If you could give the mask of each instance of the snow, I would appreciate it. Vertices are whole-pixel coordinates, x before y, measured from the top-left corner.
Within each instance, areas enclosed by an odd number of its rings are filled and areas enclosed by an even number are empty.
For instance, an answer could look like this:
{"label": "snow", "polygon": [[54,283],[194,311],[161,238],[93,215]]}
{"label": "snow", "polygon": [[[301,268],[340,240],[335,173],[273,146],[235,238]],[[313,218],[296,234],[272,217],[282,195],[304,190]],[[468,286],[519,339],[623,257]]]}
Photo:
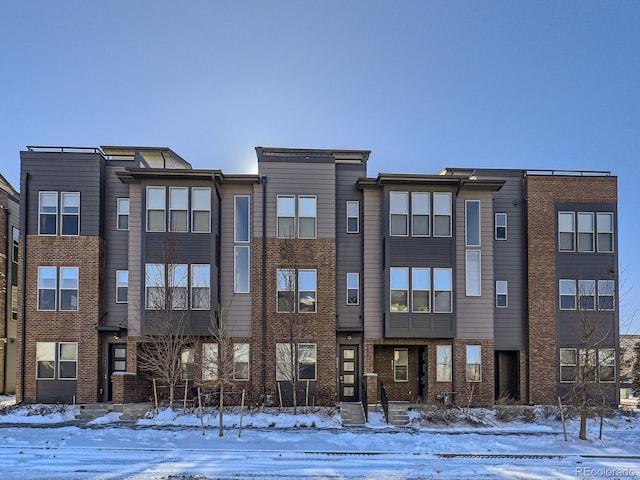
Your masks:
{"label": "snow", "polygon": [[[468,478],[540,479],[555,478],[640,478],[640,418],[637,413],[619,413],[605,420],[603,440],[598,440],[599,419],[589,420],[589,441],[577,440],[578,422],[574,419],[568,422],[569,441],[565,442],[561,423],[553,416],[538,410],[535,422],[526,423],[521,419],[502,422],[493,410],[471,409],[471,422],[458,410],[444,423],[439,416],[428,417],[413,411],[409,427],[394,427],[386,424],[381,413],[371,411],[368,425],[360,427],[341,426],[339,414],[333,409],[309,409],[297,415],[264,409],[244,413],[240,431],[240,411],[224,413],[224,437],[218,436],[218,411],[211,411],[203,416],[204,436],[198,414],[167,409],[136,422],[120,421],[118,413],[109,413],[90,422],[73,421],[80,410],[78,406],[33,405],[21,407],[0,407],[0,477],[15,479],[220,479],[329,478],[333,479]],[[11,403],[0,397],[0,404]]]}

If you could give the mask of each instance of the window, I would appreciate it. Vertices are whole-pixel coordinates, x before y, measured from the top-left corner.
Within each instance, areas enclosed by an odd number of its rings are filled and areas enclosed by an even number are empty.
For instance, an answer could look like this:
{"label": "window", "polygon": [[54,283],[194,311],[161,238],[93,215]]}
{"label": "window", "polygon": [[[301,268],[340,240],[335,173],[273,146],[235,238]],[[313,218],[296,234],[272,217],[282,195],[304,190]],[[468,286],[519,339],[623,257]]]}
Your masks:
{"label": "window", "polygon": [[165,232],[165,219],[166,197],[166,191],[165,187],[147,187],[146,206],[147,204],[147,231],[152,232]]}
{"label": "window", "polygon": [[394,359],[393,363],[394,375],[394,382],[408,382],[408,348],[395,348],[394,351]]}
{"label": "window", "polygon": [[240,195],[234,197],[234,242],[249,242],[250,238],[250,196],[238,196]]}
{"label": "window", "polygon": [[116,270],[116,303],[128,303],[128,270]]}
{"label": "window", "polygon": [[192,187],[192,232],[197,233],[211,233],[211,188],[207,187]]}
{"label": "window", "polygon": [[564,252],[571,252],[575,251],[575,218],[573,212],[558,212],[558,239],[559,251]]}
{"label": "window", "polygon": [[584,310],[595,310],[595,280],[578,280],[579,309]]}
{"label": "window", "polygon": [[210,310],[210,264],[193,264],[191,267],[191,306],[192,310]]}
{"label": "window", "polygon": [[195,357],[194,359],[195,352],[193,347],[187,347],[182,349],[181,354],[181,380],[194,380],[194,371]]}
{"label": "window", "polygon": [[129,198],[117,198],[117,224],[116,226],[117,230],[129,230]]}
{"label": "window", "polygon": [[188,286],[188,266],[185,264],[170,264],[168,267],[168,276],[171,299],[171,310],[187,310]]}
{"label": "window", "polygon": [[77,379],[77,364],[78,358],[77,351],[78,343],[59,343],[58,372],[58,379],[73,380]]}
{"label": "window", "polygon": [[482,380],[481,361],[481,345],[466,345],[466,382],[479,382]]}
{"label": "window", "polygon": [[565,280],[559,280],[560,307],[560,310],[576,310],[576,284],[575,280]]}
{"label": "window", "polygon": [[276,343],[276,381],[293,381],[292,366],[292,362],[291,343]]}
{"label": "window", "polygon": [[593,252],[595,247],[594,243],[594,214],[590,212],[578,212],[578,252]]}
{"label": "window", "polygon": [[433,235],[436,237],[450,237],[452,234],[452,197],[451,193],[439,193],[437,192],[433,194],[433,201],[434,203],[433,208],[434,212],[433,225]]}
{"label": "window", "polygon": [[299,294],[298,299],[298,311],[301,313],[316,313],[316,270],[299,270],[298,275]]}
{"label": "window", "polygon": [[451,269],[444,269],[436,268],[434,271],[434,313],[452,313],[452,273]]}
{"label": "window", "polygon": [[209,381],[218,380],[218,367],[219,363],[218,358],[218,343],[203,343],[202,348],[202,380]]}
{"label": "window", "polygon": [[60,267],[60,305],[59,307],[61,311],[78,311],[78,295],[79,275],[79,271],[78,267]]}
{"label": "window", "polygon": [[452,382],[452,349],[451,345],[437,345],[436,351],[437,355],[437,382]]}
{"label": "window", "polygon": [[466,246],[480,247],[481,243],[481,236],[480,232],[481,228],[480,223],[480,201],[474,200],[467,200],[465,203],[465,220],[466,242]]}
{"label": "window", "polygon": [[250,246],[234,246],[234,270],[235,274],[234,279],[234,293],[250,293]]}
{"label": "window", "polygon": [[411,302],[412,312],[417,313],[426,313],[430,312],[430,268],[411,268],[411,277],[412,297]]}
{"label": "window", "polygon": [[608,253],[612,253],[614,249],[613,246],[613,213],[606,212],[604,213],[597,213],[597,246],[598,252]]}
{"label": "window", "polygon": [[80,193],[76,192],[63,192],[61,195],[62,206],[61,229],[61,235],[75,236],[79,235]]}
{"label": "window", "polygon": [[390,192],[390,235],[395,236],[408,236],[408,226],[409,200],[408,192]]}
{"label": "window", "polygon": [[188,232],[188,202],[189,192],[188,188],[182,187],[169,187],[169,230],[173,232]]}
{"label": "window", "polygon": [[496,308],[504,308],[508,307],[508,281],[496,281]]}
{"label": "window", "polygon": [[234,380],[243,380],[245,381],[249,380],[249,352],[250,347],[248,343],[235,343],[233,353]]}
{"label": "window", "polygon": [[16,320],[18,319],[18,287],[12,284],[11,289],[11,319],[15,321]]}
{"label": "window", "polygon": [[585,379],[589,381],[595,381],[596,379],[597,364],[596,361],[597,351],[594,349],[588,349],[588,354],[586,349],[580,349],[579,352],[580,375],[584,376]]}
{"label": "window", "polygon": [[347,273],[347,305],[359,305],[359,273]]}
{"label": "window", "polygon": [[298,196],[298,230],[299,228],[298,234],[299,238],[316,238],[316,229],[317,205],[316,207],[317,200],[315,196]]}
{"label": "window", "polygon": [[615,382],[615,349],[599,349],[598,352],[598,373],[600,382]]}
{"label": "window", "polygon": [[495,213],[495,240],[507,240],[507,213]]}
{"label": "window", "polygon": [[39,235],[57,235],[58,193],[56,192],[39,192]]}
{"label": "window", "polygon": [[12,260],[14,263],[18,263],[19,251],[19,231],[16,227],[12,227]]}
{"label": "window", "polygon": [[277,312],[291,312],[295,311],[295,305],[294,301],[295,291],[295,270],[291,269],[277,269]]}
{"label": "window", "polygon": [[576,348],[560,348],[560,382],[574,382],[576,377],[576,367],[577,363]]}
{"label": "window", "polygon": [[165,266],[162,264],[146,264],[145,269],[145,289],[146,309],[161,309],[165,308]]}
{"label": "window", "polygon": [[36,379],[54,379],[56,370],[55,367],[55,362],[56,346],[55,342],[36,342]]}
{"label": "window", "polygon": [[390,312],[408,312],[409,275],[409,268],[405,267],[390,267]]}
{"label": "window", "polygon": [[295,231],[295,196],[291,195],[279,195],[277,198],[277,238],[293,238]]}
{"label": "window", "polygon": [[481,296],[481,252],[478,250],[470,250],[466,252],[466,296]]}
{"label": "window", "polygon": [[430,194],[426,192],[411,192],[411,201],[412,223],[411,227],[412,231],[412,236],[419,237],[430,236]]}
{"label": "window", "polygon": [[52,311],[56,310],[57,300],[57,271],[56,267],[38,267],[38,310],[48,311]]}
{"label": "window", "polygon": [[347,221],[347,233],[359,233],[359,201],[346,201]]}
{"label": "window", "polygon": [[598,280],[598,310],[614,310],[614,296],[615,282],[612,280]]}
{"label": "window", "polygon": [[298,379],[303,381],[308,380],[316,380],[317,344],[298,344]]}

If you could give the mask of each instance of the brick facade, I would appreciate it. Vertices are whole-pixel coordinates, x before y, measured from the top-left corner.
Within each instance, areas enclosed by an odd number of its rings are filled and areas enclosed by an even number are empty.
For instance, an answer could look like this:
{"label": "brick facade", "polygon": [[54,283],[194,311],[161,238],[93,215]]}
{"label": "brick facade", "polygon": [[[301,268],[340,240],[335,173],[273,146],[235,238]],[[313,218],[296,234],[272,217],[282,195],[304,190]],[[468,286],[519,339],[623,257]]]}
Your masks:
{"label": "brick facade", "polygon": [[[0,189],[0,338],[7,338],[8,307],[7,303],[11,289],[8,283],[7,273],[11,254],[10,247],[12,239],[7,236],[12,234],[8,230],[8,194],[4,190]],[[5,380],[5,343],[0,341],[0,392],[4,392]]]}
{"label": "brick facade", "polygon": [[[483,406],[488,407],[494,405],[495,389],[494,344],[493,340],[456,339],[454,345],[454,357],[455,383],[453,387],[455,392],[456,403],[460,405]],[[481,346],[481,382],[468,382],[466,376],[466,345],[477,345]]]}

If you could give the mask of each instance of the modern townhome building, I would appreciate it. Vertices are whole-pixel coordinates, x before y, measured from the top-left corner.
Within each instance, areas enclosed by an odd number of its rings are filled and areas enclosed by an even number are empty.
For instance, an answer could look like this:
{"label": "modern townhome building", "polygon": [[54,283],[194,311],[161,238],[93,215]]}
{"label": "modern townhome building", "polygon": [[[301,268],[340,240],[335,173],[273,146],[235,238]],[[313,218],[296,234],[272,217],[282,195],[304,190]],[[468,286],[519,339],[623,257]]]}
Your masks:
{"label": "modern townhome building", "polygon": [[19,195],[15,188],[0,174],[0,236],[1,240],[0,245],[0,394],[14,394],[16,385],[16,368],[15,370],[17,324],[19,300],[18,295],[19,230]]}
{"label": "modern townhome building", "polygon": [[[151,382],[140,356],[153,338],[168,334],[164,318],[179,319],[190,339],[179,353],[183,378],[204,388],[224,374],[230,396],[244,389],[252,403],[291,403],[295,393],[296,403],[378,402],[383,391],[390,400],[435,403],[456,401],[486,406],[505,396],[521,403],[551,403],[572,391],[584,369],[596,393],[618,403],[617,179],[606,172],[576,172],[447,168],[436,174],[367,174],[368,150],[257,148],[258,175],[196,169],[169,148],[109,147],[82,149],[32,147],[22,153],[21,263],[18,370],[18,398],[28,402],[146,401],[151,396]],[[225,325],[225,337],[215,336],[217,325]]]}

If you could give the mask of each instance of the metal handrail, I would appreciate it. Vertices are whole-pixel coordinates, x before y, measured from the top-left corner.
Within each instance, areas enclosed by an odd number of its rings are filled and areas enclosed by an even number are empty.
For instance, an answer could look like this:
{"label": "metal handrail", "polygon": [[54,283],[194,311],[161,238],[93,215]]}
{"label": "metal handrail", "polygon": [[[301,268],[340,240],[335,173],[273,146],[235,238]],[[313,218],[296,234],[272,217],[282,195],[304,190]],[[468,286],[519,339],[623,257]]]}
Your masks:
{"label": "metal handrail", "polygon": [[381,381],[381,403],[387,424],[389,423],[389,417],[388,408],[389,402],[385,387],[383,383]]}
{"label": "metal handrail", "polygon": [[368,422],[368,395],[366,382],[364,379],[361,383],[362,387],[362,403],[365,417],[365,421]]}

